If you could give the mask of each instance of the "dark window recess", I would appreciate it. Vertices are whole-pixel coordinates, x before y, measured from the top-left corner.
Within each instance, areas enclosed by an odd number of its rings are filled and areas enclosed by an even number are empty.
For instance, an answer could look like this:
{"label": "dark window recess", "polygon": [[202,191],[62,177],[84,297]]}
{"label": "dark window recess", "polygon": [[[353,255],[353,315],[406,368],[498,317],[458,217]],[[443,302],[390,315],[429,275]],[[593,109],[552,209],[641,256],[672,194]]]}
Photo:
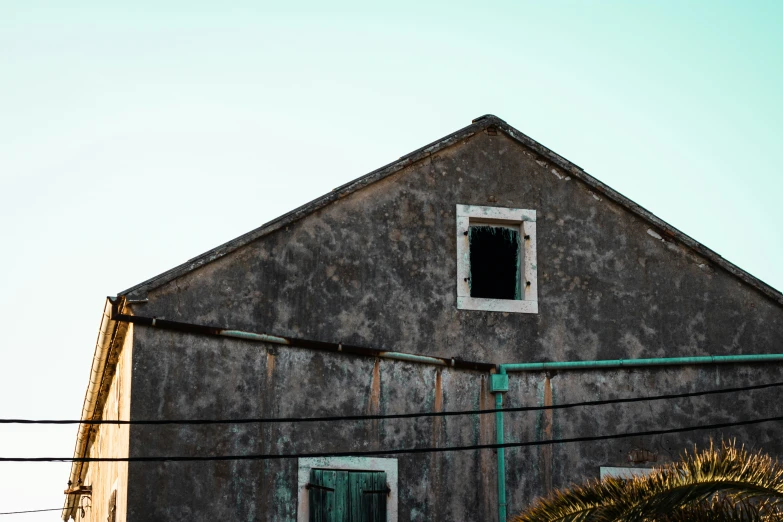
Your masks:
{"label": "dark window recess", "polygon": [[470,269],[469,284],[471,297],[513,300],[520,300],[520,286],[519,282],[520,264],[520,243],[519,232],[511,228],[499,226],[482,226],[469,227]]}
{"label": "dark window recess", "polygon": [[309,522],[386,522],[387,501],[388,489],[385,472],[375,471],[349,471],[313,469],[307,487],[309,491]]}

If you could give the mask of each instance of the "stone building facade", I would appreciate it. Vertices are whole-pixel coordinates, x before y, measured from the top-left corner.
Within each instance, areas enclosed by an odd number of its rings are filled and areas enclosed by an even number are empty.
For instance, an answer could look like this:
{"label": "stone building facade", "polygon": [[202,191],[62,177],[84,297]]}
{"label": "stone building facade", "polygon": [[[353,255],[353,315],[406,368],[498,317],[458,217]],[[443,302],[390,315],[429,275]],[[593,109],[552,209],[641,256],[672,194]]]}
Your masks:
{"label": "stone building facade", "polygon": [[[727,261],[494,116],[484,116],[468,126],[207,253],[121,293],[106,303],[82,416],[86,419],[214,419],[308,417],[492,410],[499,393],[506,408],[717,389],[783,380],[783,365],[775,359],[638,366],[631,364],[570,369],[545,365],[507,374],[507,385],[496,378],[502,364],[777,354],[783,335],[783,295]],[[511,515],[552,490],[615,468],[648,468],[674,459],[684,449],[714,437],[735,437],[744,444],[783,456],[777,425],[769,423],[665,435],[628,437],[602,441],[416,453],[378,454],[388,450],[492,445],[498,440],[496,414],[326,422],[83,426],[78,434],[75,457],[131,457],[230,455],[309,455],[301,457],[247,460],[73,463],[63,518],[128,521],[241,520],[306,521],[314,510],[336,510],[341,520],[448,521],[497,519],[504,506]],[[505,413],[502,439],[509,444],[746,420],[774,415],[778,392],[773,389],[640,403]],[[505,477],[498,477],[498,450],[505,459]],[[499,497],[498,481],[503,482],[507,507]]]}

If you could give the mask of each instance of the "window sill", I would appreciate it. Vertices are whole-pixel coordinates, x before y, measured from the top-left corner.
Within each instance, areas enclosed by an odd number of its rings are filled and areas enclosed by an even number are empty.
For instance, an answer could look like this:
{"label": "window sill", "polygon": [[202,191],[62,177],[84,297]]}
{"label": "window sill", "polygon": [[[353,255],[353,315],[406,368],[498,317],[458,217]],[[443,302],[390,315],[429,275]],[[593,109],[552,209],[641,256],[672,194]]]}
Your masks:
{"label": "window sill", "polygon": [[526,313],[538,314],[538,302],[527,300],[508,300],[498,299],[476,298],[464,296],[457,297],[457,308],[464,310],[473,310],[495,312]]}

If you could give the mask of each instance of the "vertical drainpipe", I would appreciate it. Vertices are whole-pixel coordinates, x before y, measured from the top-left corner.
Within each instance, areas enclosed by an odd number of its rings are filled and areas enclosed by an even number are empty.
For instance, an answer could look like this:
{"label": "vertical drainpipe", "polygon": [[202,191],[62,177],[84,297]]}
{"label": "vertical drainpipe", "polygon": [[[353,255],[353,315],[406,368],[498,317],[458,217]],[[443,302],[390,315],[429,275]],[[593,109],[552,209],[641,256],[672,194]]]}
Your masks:
{"label": "vertical drainpipe", "polygon": [[[503,406],[503,393],[508,392],[508,376],[503,365],[499,365],[497,373],[490,375],[490,392],[495,395],[495,403],[496,443],[500,445],[504,444],[504,414],[502,410]],[[505,482],[505,451],[503,447],[497,447],[497,486],[498,508],[498,518],[499,522],[506,522],[507,516],[507,506]]]}
{"label": "vertical drainpipe", "polygon": [[[642,367],[673,366],[722,364],[731,363],[738,364],[772,362],[783,362],[783,353],[773,353],[771,354],[758,354],[715,356],[702,356],[667,358],[627,359],[574,361],[504,364],[497,365],[497,373],[490,375],[490,390],[495,396],[497,444],[504,444],[503,400],[502,393],[508,392],[508,378],[507,371],[514,372],[556,370],[584,370]],[[498,474],[497,482],[498,494],[498,514],[499,522],[506,522],[505,460],[504,449],[500,446],[497,450]]]}

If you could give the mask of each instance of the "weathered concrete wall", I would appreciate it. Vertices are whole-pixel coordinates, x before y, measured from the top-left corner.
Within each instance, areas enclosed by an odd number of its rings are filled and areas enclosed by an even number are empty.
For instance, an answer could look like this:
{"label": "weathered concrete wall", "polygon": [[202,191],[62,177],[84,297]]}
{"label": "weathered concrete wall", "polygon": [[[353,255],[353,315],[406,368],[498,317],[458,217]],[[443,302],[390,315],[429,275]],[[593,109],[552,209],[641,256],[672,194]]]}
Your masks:
{"label": "weathered concrete wall", "polygon": [[[441,356],[502,363],[509,362],[779,352],[783,331],[783,309],[772,301],[686,249],[658,237],[649,225],[567,176],[506,137],[481,134],[345,198],[288,227],[149,293],[149,303],[134,308],[139,315]],[[467,409],[492,406],[484,375],[283,348],[137,328],[134,343],[133,418],[298,415]],[[185,520],[197,513],[207,518],[242,520],[292,520],[295,515],[296,461],[131,466],[129,520]],[[492,418],[477,418],[386,422],[367,425],[206,428],[133,428],[130,454],[307,451],[471,444],[494,440]],[[455,207],[457,203],[533,209],[537,210],[539,315],[456,310]],[[508,416],[507,438],[511,441],[626,431],[773,414],[774,393],[757,392],[729,400],[725,397]],[[512,375],[507,404],[536,404],[702,389],[779,379],[780,370],[774,366]],[[495,455],[491,452],[400,457],[400,520],[470,520],[494,516]],[[510,513],[549,489],[598,474],[598,466],[624,464],[635,447],[663,462],[707,434],[698,434],[509,451]],[[727,431],[747,442],[783,454],[767,425]],[[739,400],[743,407],[725,407]]]}
{"label": "weathered concrete wall", "polygon": [[[769,423],[750,426],[728,428],[717,432],[703,430],[685,433],[512,449],[507,450],[507,483],[509,491],[509,514],[522,510],[536,498],[558,488],[566,487],[571,483],[598,477],[600,466],[649,467],[675,460],[683,451],[706,446],[711,437],[717,440],[734,438],[752,448],[761,448],[774,455],[783,456],[783,446],[779,437],[780,423]],[[680,399],[534,412],[505,414],[506,442],[559,439],[606,434],[617,434],[775,416],[778,409],[780,391],[775,388],[737,394],[726,394]],[[783,366],[732,365],[631,370],[511,374],[506,403],[508,407],[568,403],[619,397],[631,397],[745,386],[759,383],[783,381]]]}
{"label": "weathered concrete wall", "polygon": [[[110,499],[113,491],[116,490],[116,522],[126,522],[128,471],[128,462],[100,462],[88,464],[88,470],[83,484],[92,486],[92,493],[89,503],[85,500],[82,505],[91,507],[85,510],[85,519],[79,518],[80,514],[77,509],[77,520],[84,520],[90,522],[103,522],[107,521]],[[131,413],[130,409],[132,371],[133,325],[129,325],[129,329],[124,339],[115,372],[104,405],[101,418],[105,420],[128,419]],[[91,457],[127,457],[129,453],[129,425],[100,425],[86,456]]]}
{"label": "weathered concrete wall", "polygon": [[[133,418],[164,418],[267,417],[406,412],[492,408],[484,373],[462,373],[442,368],[301,350],[136,328],[134,388],[143,390],[150,399],[134,407]],[[190,427],[132,426],[131,454],[244,454],[366,450],[384,447],[443,446],[493,443],[493,419],[486,415],[459,419],[429,419],[358,422]],[[294,520],[296,513],[296,459],[282,461],[154,464],[132,463],[130,474],[129,520],[192,520],[204,513],[217,520]],[[466,515],[494,510],[494,453],[472,451],[464,455],[449,454],[402,457],[399,461],[401,520],[435,520],[439,513],[452,513],[444,519],[459,520]],[[155,498],[155,506],[143,502],[143,498]],[[226,381],[225,368],[230,368],[230,377]]]}

